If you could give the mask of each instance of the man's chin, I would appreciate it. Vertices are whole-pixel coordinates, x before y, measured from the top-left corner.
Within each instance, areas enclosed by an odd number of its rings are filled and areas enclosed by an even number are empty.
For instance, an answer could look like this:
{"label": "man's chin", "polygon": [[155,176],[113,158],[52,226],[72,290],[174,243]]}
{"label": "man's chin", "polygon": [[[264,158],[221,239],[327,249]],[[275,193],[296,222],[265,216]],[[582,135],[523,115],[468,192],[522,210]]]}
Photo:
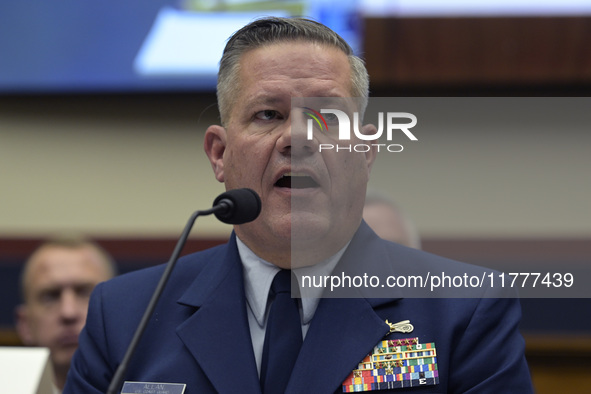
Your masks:
{"label": "man's chin", "polygon": [[53,364],[56,366],[68,367],[77,348],[77,346],[68,346],[64,347],[60,347],[59,349],[52,349],[51,356]]}
{"label": "man's chin", "polygon": [[[309,265],[314,264],[336,253],[335,246],[341,244],[338,232],[331,229],[330,224],[326,219],[318,215],[310,220],[300,220],[296,217],[292,219],[291,238],[291,250],[292,262],[301,261],[302,263],[296,263],[298,265]],[[303,263],[310,260],[314,260],[314,263]]]}
{"label": "man's chin", "polygon": [[312,243],[316,242],[320,239],[326,237],[330,228],[328,220],[320,214],[316,212],[310,213],[311,212],[293,213],[292,211],[291,218],[291,223],[290,227],[291,231],[291,237],[292,243],[298,244],[307,243]]}

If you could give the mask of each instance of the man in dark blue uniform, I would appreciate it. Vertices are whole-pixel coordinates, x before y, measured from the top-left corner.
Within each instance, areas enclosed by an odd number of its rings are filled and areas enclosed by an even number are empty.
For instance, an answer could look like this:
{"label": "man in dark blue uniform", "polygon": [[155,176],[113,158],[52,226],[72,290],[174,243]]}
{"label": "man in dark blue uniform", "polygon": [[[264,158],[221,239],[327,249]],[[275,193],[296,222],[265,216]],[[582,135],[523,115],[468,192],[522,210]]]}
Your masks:
{"label": "man in dark blue uniform", "polygon": [[[340,37],[321,24],[303,19],[272,18],[257,20],[235,33],[229,40],[220,64],[217,93],[222,125],[207,128],[204,145],[216,178],[229,189],[249,187],[262,197],[262,214],[252,223],[237,225],[228,244],[182,258],[172,276],[127,371],[125,381],[172,390],[181,386],[185,393],[324,393],[379,390],[396,392],[527,393],[532,390],[524,354],[524,342],[517,330],[521,310],[515,298],[494,298],[486,289],[473,298],[415,298],[395,288],[378,298],[367,287],[325,298],[309,285],[300,287],[302,298],[284,297],[284,285],[290,283],[290,271],[301,280],[306,277],[360,278],[367,273],[402,275],[434,269],[452,274],[480,274],[482,270],[379,239],[362,220],[365,193],[376,151],[358,152],[319,151],[318,146],[329,134],[316,133],[312,139],[306,138],[300,110],[292,108],[292,97],[368,98],[368,77],[363,63]],[[87,321],[65,390],[66,394],[104,393],[124,354],[163,268],[159,267],[125,275],[98,287],[93,295]],[[375,134],[375,126],[362,126],[362,133]]]}

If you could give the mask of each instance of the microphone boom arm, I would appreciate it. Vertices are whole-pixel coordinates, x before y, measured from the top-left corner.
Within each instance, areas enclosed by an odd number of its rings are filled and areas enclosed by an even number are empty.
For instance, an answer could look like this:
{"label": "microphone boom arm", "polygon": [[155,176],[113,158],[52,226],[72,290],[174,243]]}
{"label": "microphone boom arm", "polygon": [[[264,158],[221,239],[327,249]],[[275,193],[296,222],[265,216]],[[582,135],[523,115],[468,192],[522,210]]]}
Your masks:
{"label": "microphone boom arm", "polygon": [[179,239],[167,264],[160,280],[145,311],[143,316],[123,358],[114,375],[108,389],[107,394],[117,394],[122,382],[132,356],[146,328],[148,321],[151,317],[159,299],[174,268],[185,243],[196,220],[200,216],[218,213],[229,209],[229,204],[224,200],[217,205],[207,210],[200,210],[193,213],[189,219]]}

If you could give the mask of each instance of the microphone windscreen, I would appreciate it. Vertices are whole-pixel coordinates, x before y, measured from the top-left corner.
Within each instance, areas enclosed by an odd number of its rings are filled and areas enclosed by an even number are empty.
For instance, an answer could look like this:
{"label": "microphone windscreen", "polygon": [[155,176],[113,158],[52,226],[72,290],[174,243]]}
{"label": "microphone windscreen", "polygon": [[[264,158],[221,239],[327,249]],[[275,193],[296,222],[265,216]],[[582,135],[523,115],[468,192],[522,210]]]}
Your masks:
{"label": "microphone windscreen", "polygon": [[215,206],[224,203],[229,207],[224,211],[215,213],[215,216],[221,221],[228,224],[242,224],[250,222],[256,219],[260,213],[261,209],[261,200],[257,193],[251,189],[247,188],[243,188],[241,189],[237,189],[229,190],[221,194],[215,199],[213,205]]}

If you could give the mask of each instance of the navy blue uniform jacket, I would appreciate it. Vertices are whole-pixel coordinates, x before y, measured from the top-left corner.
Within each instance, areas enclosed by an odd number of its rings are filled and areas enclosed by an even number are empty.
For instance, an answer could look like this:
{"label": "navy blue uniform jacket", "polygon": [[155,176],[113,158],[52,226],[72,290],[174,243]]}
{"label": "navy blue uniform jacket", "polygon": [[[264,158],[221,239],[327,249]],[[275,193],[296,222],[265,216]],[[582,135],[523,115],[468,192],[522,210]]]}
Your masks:
{"label": "navy blue uniform jacket", "polygon": [[[435,342],[440,381],[438,385],[395,389],[387,392],[402,393],[532,393],[530,377],[524,355],[524,341],[517,329],[521,314],[518,300],[509,298],[458,298],[436,299],[404,298],[394,289],[391,298],[323,298],[317,308],[287,388],[287,393],[332,393],[341,391],[341,383],[380,340],[418,337],[421,343]],[[241,264],[234,235],[227,244],[184,257],[177,265],[142,338],[125,377],[125,381],[186,383],[186,394],[219,393],[261,393],[249,330]],[[163,271],[163,265],[120,276],[97,286],[91,298],[86,326],[81,334],[79,348],[73,360],[64,394],[81,394],[104,393],[129,343]],[[446,272],[461,272],[476,268],[379,239],[363,222],[339,264],[351,264],[362,272],[377,261],[391,265],[395,273],[408,266],[445,267]],[[408,319],[415,328],[411,334],[390,333],[385,319],[393,323]]]}

